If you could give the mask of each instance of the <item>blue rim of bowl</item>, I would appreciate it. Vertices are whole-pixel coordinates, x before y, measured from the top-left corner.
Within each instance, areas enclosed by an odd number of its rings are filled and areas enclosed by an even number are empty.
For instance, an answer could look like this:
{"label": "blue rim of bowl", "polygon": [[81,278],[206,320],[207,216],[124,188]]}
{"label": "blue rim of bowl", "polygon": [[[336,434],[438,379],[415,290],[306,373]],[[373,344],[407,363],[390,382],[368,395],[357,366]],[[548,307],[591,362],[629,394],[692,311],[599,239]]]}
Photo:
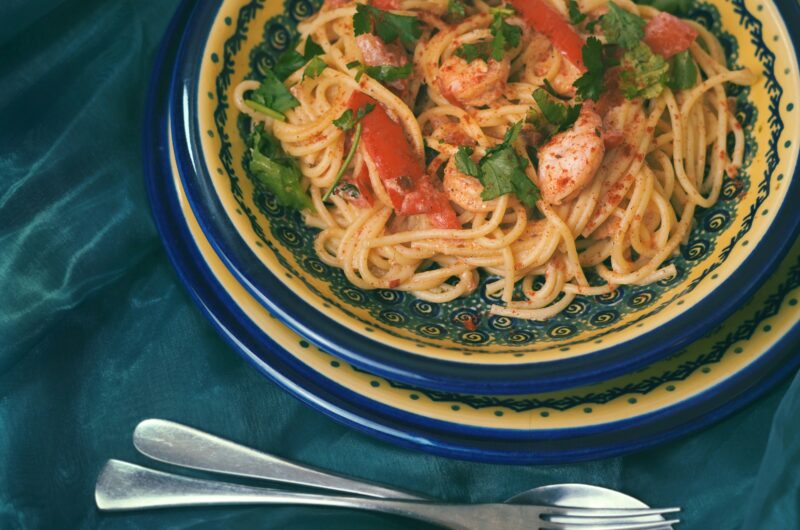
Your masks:
{"label": "blue rim of bowl", "polygon": [[297,371],[277,354],[283,350],[267,337],[252,337],[253,327],[237,318],[235,304],[203,264],[204,260],[193,242],[180,210],[167,159],[169,148],[166,132],[166,105],[162,96],[166,89],[166,65],[173,57],[177,33],[190,1],[184,0],[170,26],[159,53],[149,89],[144,131],[144,147],[146,186],[155,222],[171,261],[193,299],[225,339],[261,372],[304,402],[345,424],[377,437],[403,446],[449,457],[481,461],[526,464],[560,463],[614,456],[638,450],[673,439],[717,421],[755,399],[800,365],[800,355],[792,353],[800,338],[800,323],[774,344],[767,353],[741,373],[695,397],[647,418],[636,418],[622,428],[620,422],[613,424],[615,431],[582,436],[572,430],[575,435],[553,444],[551,439],[533,440],[528,432],[525,437],[509,440],[493,438],[499,432],[489,429],[479,430],[481,436],[468,436],[456,429],[443,429],[442,423],[420,417],[412,422],[378,413],[369,408],[371,401],[362,397],[354,403],[344,397],[347,390],[334,384],[320,384],[324,378],[317,373],[315,380]]}
{"label": "blue rim of bowl", "polygon": [[[173,73],[170,107],[174,144],[180,176],[189,201],[202,229],[215,251],[241,284],[265,307],[293,330],[321,348],[364,370],[400,382],[447,391],[489,394],[517,394],[565,389],[608,379],[643,367],[686,346],[720,323],[746,301],[775,269],[800,231],[800,219],[792,210],[792,203],[800,203],[800,167],[796,167],[786,197],[765,237],[757,244],[736,271],[707,297],[663,325],[634,339],[586,354],[555,361],[496,365],[454,362],[418,355],[371,340],[342,325],[302,300],[265,267],[239,235],[219,200],[201,152],[201,132],[197,124],[197,87],[200,62],[205,49],[206,37],[221,4],[221,0],[202,0],[196,4],[181,42]],[[800,22],[800,8],[790,0],[780,0],[775,3],[788,27]],[[792,35],[794,46],[798,50],[798,36]]]}

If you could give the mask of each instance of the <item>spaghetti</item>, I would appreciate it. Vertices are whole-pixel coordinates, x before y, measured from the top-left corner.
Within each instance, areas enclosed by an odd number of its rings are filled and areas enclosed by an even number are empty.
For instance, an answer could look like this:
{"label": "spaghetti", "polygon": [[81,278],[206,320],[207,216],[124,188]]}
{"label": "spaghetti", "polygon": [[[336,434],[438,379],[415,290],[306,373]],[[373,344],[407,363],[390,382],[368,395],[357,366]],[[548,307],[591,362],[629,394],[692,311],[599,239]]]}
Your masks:
{"label": "spaghetti", "polygon": [[[688,238],[695,210],[715,204],[725,175],[734,175],[742,163],[745,137],[726,96],[725,83],[751,84],[755,78],[748,70],[728,70],[721,43],[701,25],[629,1],[583,0],[514,0],[505,5],[453,0],[373,0],[373,5],[328,0],[319,13],[299,25],[300,39],[296,50],[278,62],[271,83],[245,80],[233,91],[236,106],[251,117],[259,138],[270,137],[272,158],[251,141],[251,156],[264,160],[260,180],[276,179],[269,168],[296,168],[297,181],[281,180],[284,191],[295,185],[307,225],[319,229],[314,248],[323,262],[342,269],[349,281],[362,289],[400,289],[432,303],[447,302],[478,289],[480,269],[490,276],[482,288],[503,302],[492,306],[490,313],[540,321],[558,314],[578,295],[602,295],[626,284],[643,285],[675,275],[674,265],[664,265]],[[601,281],[590,282],[585,272],[592,268]]]}

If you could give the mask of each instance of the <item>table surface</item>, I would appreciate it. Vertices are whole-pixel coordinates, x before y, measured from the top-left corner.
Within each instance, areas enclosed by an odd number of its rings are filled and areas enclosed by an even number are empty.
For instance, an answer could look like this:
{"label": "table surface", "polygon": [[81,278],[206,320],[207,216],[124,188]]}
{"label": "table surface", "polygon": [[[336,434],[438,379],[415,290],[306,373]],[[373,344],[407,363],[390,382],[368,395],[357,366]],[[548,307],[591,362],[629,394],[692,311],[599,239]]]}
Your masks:
{"label": "table surface", "polygon": [[93,504],[95,476],[109,457],[145,463],[133,450],[130,434],[143,418],[160,417],[187,423],[285,457],[455,501],[498,501],[524,489],[552,483],[582,482],[620,489],[654,505],[679,505],[684,508],[682,530],[800,528],[800,376],[795,375],[754,404],[713,427],[669,444],[625,457],[569,465],[520,467],[462,462],[401,449],[359,434],[308,408],[255,372],[219,338],[191,301],[169,263],[151,219],[144,190],[140,135],[146,87],[156,48],[177,0],[5,0],[0,7],[0,320],[0,528],[222,528],[309,529],[329,529],[412,529],[421,525],[391,517],[341,510],[285,507],[184,510],[102,515]]}

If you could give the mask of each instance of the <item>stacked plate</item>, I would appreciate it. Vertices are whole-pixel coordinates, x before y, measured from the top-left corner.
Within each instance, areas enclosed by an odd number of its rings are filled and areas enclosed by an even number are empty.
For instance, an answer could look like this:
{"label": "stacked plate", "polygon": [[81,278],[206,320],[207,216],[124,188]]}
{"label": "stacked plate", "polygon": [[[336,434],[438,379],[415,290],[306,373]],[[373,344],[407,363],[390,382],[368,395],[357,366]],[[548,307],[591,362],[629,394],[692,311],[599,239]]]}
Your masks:
{"label": "stacked plate", "polygon": [[459,458],[516,463],[562,462],[619,454],[655,444],[704,426],[751,401],[800,364],[800,246],[798,242],[800,187],[796,177],[800,123],[793,108],[800,102],[797,56],[786,23],[800,22],[800,11],[794,0],[750,6],[738,1],[697,5],[692,15],[721,38],[732,63],[761,73],[757,85],[732,93],[747,140],[746,161],[741,175],[727,181],[718,204],[700,214],[681,255],[672,259],[679,273],[673,278],[645,287],[621,288],[604,298],[578,298],[558,317],[543,324],[487,315],[492,300],[481,292],[446,304],[430,304],[398,291],[364,291],[348,283],[341,272],[320,261],[313,250],[314,230],[304,226],[299,213],[283,208],[252,184],[242,166],[246,122],[230,102],[235,84],[263,72],[290,45],[298,22],[311,15],[316,5],[303,0],[278,1],[205,0],[181,5],[167,33],[153,74],[145,131],[148,188],[156,222],[173,263],[198,304],[229,342],[259,370],[307,403],[356,428],[397,443]]}

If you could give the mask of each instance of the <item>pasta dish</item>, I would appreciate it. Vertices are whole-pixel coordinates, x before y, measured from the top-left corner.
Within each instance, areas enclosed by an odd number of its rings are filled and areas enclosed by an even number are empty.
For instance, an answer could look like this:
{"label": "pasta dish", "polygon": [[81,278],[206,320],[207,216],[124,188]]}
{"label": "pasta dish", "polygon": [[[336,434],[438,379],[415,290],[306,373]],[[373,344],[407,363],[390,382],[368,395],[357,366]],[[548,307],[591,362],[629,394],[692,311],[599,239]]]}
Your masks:
{"label": "pasta dish", "polygon": [[705,27],[683,17],[686,2],[655,0],[652,6],[624,0],[507,0],[499,3],[480,0],[326,0],[319,13],[299,24],[299,39],[262,79],[243,80],[234,90],[234,103],[252,122],[245,165],[254,181],[272,193],[281,205],[302,210],[307,226],[319,229],[314,248],[322,261],[343,271],[350,283],[362,289],[396,289],[434,303],[449,302],[480,287],[497,300],[490,313],[540,321],[562,312],[577,295],[594,296],[608,293],[623,285],[645,285],[677,274],[669,260],[689,238],[695,212],[716,203],[725,177],[734,177],[743,161],[744,135],[725,90],[726,84],[750,85],[755,76],[747,70],[729,70],[721,43]]}

